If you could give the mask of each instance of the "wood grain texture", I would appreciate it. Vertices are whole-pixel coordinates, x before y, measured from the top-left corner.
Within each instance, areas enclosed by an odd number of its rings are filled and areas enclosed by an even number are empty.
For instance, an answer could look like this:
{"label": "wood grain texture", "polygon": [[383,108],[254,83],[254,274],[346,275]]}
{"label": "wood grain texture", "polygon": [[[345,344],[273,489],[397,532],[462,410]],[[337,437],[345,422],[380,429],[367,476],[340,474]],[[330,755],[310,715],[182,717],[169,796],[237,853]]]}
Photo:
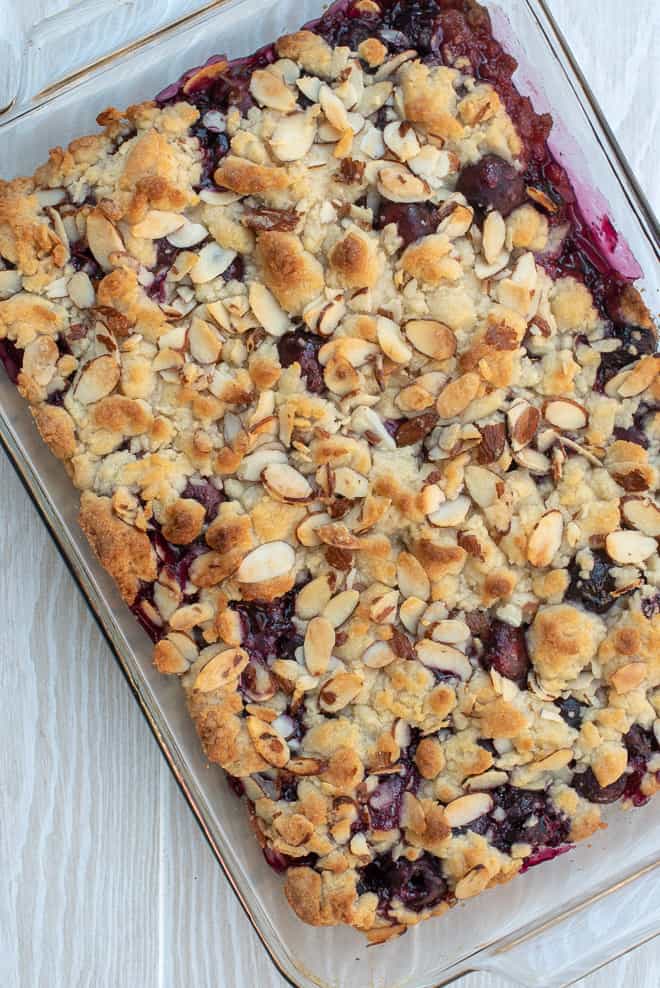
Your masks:
{"label": "wood grain texture", "polygon": [[[0,458],[0,688],[3,699],[0,723],[0,984],[6,988],[253,988],[282,988],[284,983],[272,967],[205,844],[108,649],[40,521],[4,456]],[[552,0],[552,7],[641,182],[657,209],[660,202],[657,159],[658,115],[653,103],[659,76],[652,55],[658,24],[656,0]],[[660,946],[656,940],[579,983],[581,988],[656,988]],[[67,6],[66,0],[23,0],[19,11],[25,25]],[[464,979],[464,988],[504,988],[505,982],[486,973]]]}

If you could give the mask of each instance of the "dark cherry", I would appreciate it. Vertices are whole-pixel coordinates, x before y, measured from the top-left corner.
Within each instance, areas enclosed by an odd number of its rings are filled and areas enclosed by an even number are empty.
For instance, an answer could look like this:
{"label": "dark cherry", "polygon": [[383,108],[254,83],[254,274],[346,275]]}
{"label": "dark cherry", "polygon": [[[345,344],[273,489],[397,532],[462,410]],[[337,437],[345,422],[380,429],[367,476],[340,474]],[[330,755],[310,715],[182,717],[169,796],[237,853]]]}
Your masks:
{"label": "dark cherry", "polygon": [[660,592],[658,592],[649,597],[645,597],[642,601],[641,606],[642,611],[646,618],[650,620],[655,614],[660,613]]}
{"label": "dark cherry", "polygon": [[296,588],[271,602],[231,602],[230,607],[238,612],[242,618],[244,633],[242,644],[253,660],[265,663],[276,658],[295,659],[295,651],[302,643],[302,639],[297,633],[292,622],[295,608]]}
{"label": "dark cherry", "polygon": [[285,872],[290,867],[313,867],[319,857],[315,854],[310,854],[300,858],[294,858],[284,854],[270,847],[264,847],[263,854],[267,862],[276,872],[281,873]]}
{"label": "dark cherry", "polygon": [[569,566],[570,583],[565,595],[566,599],[576,601],[593,613],[602,614],[608,611],[614,605],[616,598],[612,595],[615,588],[615,581],[611,574],[611,563],[609,558],[603,550],[592,550],[594,565],[587,578],[580,577],[580,567],[576,560],[572,560]]}
{"label": "dark cherry", "polygon": [[645,765],[654,752],[658,750],[659,746],[655,735],[652,731],[646,730],[637,724],[634,724],[623,738],[624,742],[629,754],[629,762],[633,763],[637,766],[641,764]]}
{"label": "dark cherry", "polygon": [[16,383],[22,366],[23,356],[23,350],[17,348],[10,339],[0,339],[0,360],[5,368],[7,374],[12,383]]}
{"label": "dark cherry", "polygon": [[524,632],[524,628],[515,628],[499,620],[494,620],[491,624],[485,644],[485,650],[480,660],[486,669],[494,668],[503,676],[514,681],[521,686],[525,685],[530,664]]}
{"label": "dark cherry", "polygon": [[295,330],[280,337],[277,345],[280,362],[284,368],[291,366],[295,361],[300,364],[302,375],[306,381],[307,389],[312,393],[321,394],[325,389],[325,384],[323,376],[323,370],[318,360],[318,352],[325,341],[320,336],[300,330]]}
{"label": "dark cherry", "polygon": [[206,523],[212,522],[216,516],[220,504],[227,499],[224,493],[208,481],[202,482],[189,482],[181,494],[181,498],[188,499],[192,499],[203,505],[206,510]]}
{"label": "dark cherry", "polygon": [[478,163],[467,166],[460,171],[456,189],[463,194],[471,206],[481,214],[490,209],[498,210],[503,216],[507,216],[510,212],[525,201],[526,193],[524,177],[509,164],[497,155],[490,154],[483,157]]}
{"label": "dark cherry", "polygon": [[239,799],[245,794],[245,788],[243,782],[238,778],[227,773],[225,773],[228,786]]}
{"label": "dark cherry", "polygon": [[623,796],[627,786],[627,777],[625,773],[611,785],[604,787],[600,786],[591,768],[589,768],[584,772],[574,774],[571,784],[579,795],[591,802],[601,804],[607,804],[615,802]]}
{"label": "dark cherry", "polygon": [[435,207],[427,203],[400,204],[383,200],[380,205],[378,213],[375,219],[375,228],[382,229],[390,223],[396,224],[399,235],[402,239],[405,246],[436,231],[439,222],[438,213]]}
{"label": "dark cherry", "polygon": [[513,843],[529,843],[536,849],[540,847],[556,847],[566,842],[570,828],[569,820],[554,806],[546,792],[520,789],[504,784],[490,793],[494,803],[492,811],[469,824],[468,829],[486,836],[494,846],[505,853],[509,853]]}
{"label": "dark cherry", "polygon": [[442,874],[441,860],[426,852],[417,861],[411,862],[404,858],[394,861],[390,853],[379,855],[368,865],[359,870],[358,894],[373,892],[378,896],[380,913],[386,913],[392,899],[397,898],[409,909],[416,912],[436,906],[448,896],[448,885]]}
{"label": "dark cherry", "polygon": [[637,444],[645,449],[649,449],[649,442],[647,437],[643,431],[636,427],[625,428],[621,427],[614,427],[613,434],[615,439]]}
{"label": "dark cherry", "polygon": [[624,368],[642,356],[652,354],[655,349],[655,340],[653,334],[648,330],[642,327],[629,325],[614,326],[610,335],[620,341],[620,346],[616,349],[602,354],[594,385],[594,390],[600,393],[604,391],[606,384]]}
{"label": "dark cherry", "polygon": [[167,239],[163,238],[155,242],[157,250],[155,267],[154,272],[154,280],[147,290],[147,294],[155,300],[161,303],[166,302],[166,291],[165,280],[180,250],[169,243]]}
{"label": "dark cherry", "polygon": [[584,707],[578,700],[572,697],[566,698],[558,698],[553,702],[558,708],[561,716],[567,725],[579,731],[582,722]]}

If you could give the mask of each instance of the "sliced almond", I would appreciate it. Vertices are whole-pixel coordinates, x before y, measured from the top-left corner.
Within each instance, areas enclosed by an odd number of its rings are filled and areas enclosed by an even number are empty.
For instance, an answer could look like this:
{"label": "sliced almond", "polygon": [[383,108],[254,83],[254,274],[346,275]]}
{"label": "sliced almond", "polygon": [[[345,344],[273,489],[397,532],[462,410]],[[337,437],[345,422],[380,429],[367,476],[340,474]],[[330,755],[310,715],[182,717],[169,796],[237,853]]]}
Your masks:
{"label": "sliced almond", "polygon": [[388,165],[380,168],[378,175],[377,186],[379,193],[385,198],[398,203],[410,203],[427,201],[431,194],[430,186],[426,182],[414,175],[403,165]]}
{"label": "sliced almond", "polygon": [[465,520],[470,508],[470,499],[463,495],[452,500],[446,501],[428,515],[428,519],[429,523],[436,527],[456,527],[462,524]]}
{"label": "sliced almond", "polygon": [[316,119],[311,113],[294,113],[281,119],[276,126],[269,143],[272,151],[280,162],[288,162],[300,160],[305,156],[313,145],[316,134]]}
{"label": "sliced almond", "polygon": [[445,386],[438,397],[436,404],[436,410],[442,419],[449,420],[461,414],[477,396],[480,386],[480,380],[479,375],[473,372],[468,372]]}
{"label": "sliced almond", "polygon": [[527,559],[533,566],[540,567],[549,566],[560,548],[563,535],[563,518],[559,510],[551,510],[542,516],[529,538],[527,548]]}
{"label": "sliced almond", "polygon": [[472,869],[457,882],[454,890],[454,894],[457,900],[463,900],[474,897],[484,891],[487,887],[490,881],[490,874],[486,865],[478,865]]}
{"label": "sliced almond", "polygon": [[357,499],[366,497],[369,492],[369,481],[366,477],[349,467],[337,467],[334,472],[334,477],[333,490],[334,494],[351,499]]}
{"label": "sliced almond", "polygon": [[309,620],[319,615],[327,604],[332,595],[330,583],[326,574],[312,580],[299,591],[296,598],[295,608],[297,616],[304,620]]}
{"label": "sliced almond", "polygon": [[398,658],[388,642],[384,641],[375,641],[366,648],[362,655],[362,662],[368,668],[378,669],[383,668],[395,661]]}
{"label": "sliced almond", "polygon": [[456,644],[466,642],[470,637],[470,630],[467,624],[463,621],[455,619],[443,619],[436,624],[433,628],[432,637],[435,642],[450,644]]}
{"label": "sliced almond", "polygon": [[[451,239],[456,239],[465,235],[469,230],[474,218],[474,213],[471,208],[459,202],[455,202],[449,214],[443,218],[437,229],[438,232],[444,234]],[[448,207],[452,204],[447,203]]]}
{"label": "sliced almond", "polygon": [[610,681],[619,695],[625,694],[639,687],[647,676],[648,670],[648,665],[644,662],[632,662],[619,667],[611,676]]}
{"label": "sliced almond", "polygon": [[306,631],[303,649],[306,666],[311,675],[316,676],[323,675],[327,670],[335,643],[335,631],[331,622],[325,616],[317,616],[310,621]]}
{"label": "sliced almond", "polygon": [[374,600],[370,608],[370,617],[373,622],[377,624],[395,624],[397,617],[397,612],[399,593],[397,590],[390,590]]}
{"label": "sliced almond", "polygon": [[78,271],[68,280],[68,293],[71,300],[77,308],[82,309],[90,308],[94,305],[96,300],[94,287],[88,275],[83,271]]}
{"label": "sliced almond", "polygon": [[321,84],[318,97],[321,108],[331,126],[341,134],[351,130],[346,108],[339,98],[327,84]]}
{"label": "sliced almond", "polygon": [[89,248],[98,263],[104,271],[110,271],[113,266],[109,257],[116,252],[125,252],[125,246],[116,228],[99,208],[95,208],[88,215],[86,225],[86,232]]}
{"label": "sliced almond", "polygon": [[409,159],[415,157],[420,152],[420,145],[414,129],[409,123],[396,120],[386,125],[384,129],[383,134],[384,141],[387,146],[401,162],[405,162]]}
{"label": "sliced almond", "polygon": [[0,300],[5,300],[20,292],[22,285],[22,274],[17,270],[0,270]]}
{"label": "sliced almond", "polygon": [[223,248],[216,242],[210,242],[200,251],[196,262],[190,271],[190,277],[194,284],[205,284],[222,275],[232,263],[238,254],[234,251]]}
{"label": "sliced almond", "polygon": [[407,364],[412,357],[413,352],[411,348],[405,341],[398,325],[390,319],[383,317],[378,317],[377,330],[378,341],[385,355],[396,364],[403,365]]}
{"label": "sliced almond", "polygon": [[215,363],[219,360],[223,346],[223,339],[215,328],[208,323],[198,318],[193,318],[188,336],[189,349],[192,356],[198,363],[205,364]]}
{"label": "sliced almond", "polygon": [[299,523],[296,529],[296,537],[302,546],[309,548],[317,547],[322,544],[322,540],[318,535],[318,529],[328,524],[331,520],[329,515],[323,512],[319,512],[314,514],[309,515]]}
{"label": "sliced almond", "polygon": [[472,668],[469,661],[464,653],[450,645],[428,639],[424,639],[416,643],[415,648],[419,661],[426,667],[453,674],[463,681],[469,680],[472,674]]}
{"label": "sliced almond", "polygon": [[288,503],[297,503],[309,500],[313,493],[311,486],[306,478],[294,468],[286,463],[274,463],[265,467],[261,476],[262,482],[272,496],[277,500]]}
{"label": "sliced almond", "polygon": [[380,350],[378,345],[369,341],[353,337],[339,337],[321,346],[318,356],[320,366],[326,366],[332,357],[340,357],[347,361],[353,368],[358,368],[365,364],[369,359],[379,354]]}
{"label": "sliced almond", "polygon": [[514,458],[517,463],[534,475],[547,475],[551,470],[551,461],[547,456],[529,447],[527,447],[514,453]]}
{"label": "sliced almond", "polygon": [[206,239],[209,235],[207,228],[201,224],[195,223],[184,219],[183,225],[167,236],[168,242],[179,249],[184,249],[192,247]]}
{"label": "sliced almond", "polygon": [[319,706],[325,713],[335,713],[343,709],[353,701],[361,691],[363,684],[362,678],[354,673],[343,672],[334,676],[324,684],[319,693]]}
{"label": "sliced almond", "polygon": [[76,384],[74,395],[76,399],[83,404],[90,404],[98,401],[112,392],[120,380],[120,368],[115,358],[109,355],[104,355],[93,359],[87,364],[83,368]]}
{"label": "sliced almond", "polygon": [[577,431],[584,428],[588,425],[589,417],[585,407],[570,399],[559,398],[546,401],[543,406],[543,415],[550,424],[563,431]]}
{"label": "sliced almond", "polygon": [[468,792],[481,791],[488,791],[506,783],[508,779],[507,773],[498,769],[493,769],[479,775],[468,778],[464,783],[464,787]]}
{"label": "sliced almond", "polygon": [[350,551],[354,551],[361,548],[361,541],[342,523],[332,523],[321,526],[317,531],[319,537],[324,544],[337,548],[345,549]]}
{"label": "sliced almond", "polygon": [[249,663],[249,655],[243,648],[230,648],[219,652],[207,662],[195,680],[194,689],[203,692],[209,692],[219,689],[223,689],[235,682]]}
{"label": "sliced almond", "polygon": [[488,264],[493,264],[498,257],[504,246],[506,235],[506,228],[504,220],[500,213],[493,209],[486,217],[484,221],[482,235],[482,251]]}
{"label": "sliced almond", "polygon": [[426,608],[426,601],[413,596],[404,600],[399,609],[399,617],[404,627],[412,634],[416,634],[419,622]]}
{"label": "sliced almond", "polygon": [[646,355],[630,368],[626,369],[625,375],[620,375],[623,379],[617,386],[617,392],[623,399],[639,395],[651,385],[660,371],[660,359],[653,355]]}
{"label": "sliced almond", "polygon": [[647,498],[625,497],[621,503],[621,514],[626,523],[646,535],[655,538],[660,537],[660,510],[654,502]]}
{"label": "sliced almond", "polygon": [[324,617],[331,623],[334,628],[338,628],[348,620],[355,610],[359,602],[359,592],[356,590],[345,590],[336,595],[327,603],[322,612]]}
{"label": "sliced almond", "polygon": [[154,240],[167,237],[184,226],[186,219],[182,214],[158,210],[150,210],[143,220],[131,227],[131,236],[138,238]]}
{"label": "sliced almond", "polygon": [[252,72],[250,79],[250,93],[260,105],[288,114],[292,112],[297,106],[295,94],[292,89],[287,86],[282,76],[275,72],[270,67],[265,69],[258,69]]}
{"label": "sliced almond", "polygon": [[507,412],[507,422],[511,446],[514,451],[521,450],[531,442],[535,436],[540,422],[541,414],[537,408],[524,400],[517,400]]}
{"label": "sliced almond", "polygon": [[408,321],[405,326],[405,334],[417,351],[436,360],[445,360],[453,356],[456,350],[456,339],[451,329],[441,322],[434,320],[421,319]]}
{"label": "sliced almond", "polygon": [[256,716],[248,716],[246,720],[247,729],[255,749],[267,763],[279,768],[283,768],[289,760],[290,754],[289,748],[285,740],[273,729],[272,725],[266,723]]}
{"label": "sliced almond", "polygon": [[492,471],[484,467],[469,464],[465,471],[465,484],[472,500],[482,508],[491,507],[499,498],[504,490],[504,480]]}
{"label": "sliced almond", "polygon": [[632,530],[624,530],[610,533],[606,538],[606,550],[611,559],[622,565],[641,565],[645,560],[658,551],[658,545],[654,538]]}
{"label": "sliced almond", "polygon": [[463,796],[449,803],[445,808],[445,815],[448,825],[453,828],[465,826],[477,818],[490,812],[494,805],[491,797],[484,791]]}
{"label": "sliced almond", "polygon": [[397,562],[397,579],[400,592],[405,597],[414,597],[424,600],[428,600],[431,593],[431,586],[430,581],[421,563],[413,554],[406,552],[400,552]]}
{"label": "sliced almond", "polygon": [[236,577],[239,582],[248,584],[268,581],[287,574],[293,569],[295,562],[295,552],[288,542],[281,541],[274,541],[260,546],[250,552],[243,560],[237,572]]}

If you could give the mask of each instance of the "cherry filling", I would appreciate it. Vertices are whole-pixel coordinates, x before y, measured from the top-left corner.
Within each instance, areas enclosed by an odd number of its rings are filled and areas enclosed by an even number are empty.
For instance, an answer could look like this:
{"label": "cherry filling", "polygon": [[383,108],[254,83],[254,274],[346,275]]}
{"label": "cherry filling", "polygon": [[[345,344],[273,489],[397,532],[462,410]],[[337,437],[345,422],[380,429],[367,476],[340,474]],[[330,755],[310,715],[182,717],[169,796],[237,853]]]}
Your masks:
{"label": "cherry filling", "polygon": [[457,190],[462,193],[478,214],[482,214],[491,208],[506,216],[526,200],[525,178],[503,159],[493,154],[488,154],[475,164],[464,167],[460,173],[457,184]]}
{"label": "cherry filling", "polygon": [[524,629],[514,627],[496,619],[491,622],[488,630],[482,640],[485,648],[480,660],[483,666],[488,670],[494,668],[503,676],[514,681],[521,687],[525,686],[530,665],[525,636]]}
{"label": "cherry filling", "polygon": [[270,602],[255,602],[233,601],[228,605],[242,617],[243,635],[242,645],[253,660],[266,665],[276,658],[295,660],[295,651],[301,645],[303,640],[297,632],[293,623],[295,604],[298,589],[294,588],[286,594]]}
{"label": "cherry filling", "polygon": [[0,339],[0,360],[5,368],[7,374],[12,383],[16,384],[22,366],[23,358],[23,350],[19,349],[10,339]]}
{"label": "cherry filling", "polygon": [[581,603],[584,608],[594,613],[603,614],[611,608],[617,599],[613,594],[616,588],[615,580],[611,574],[611,565],[608,555],[602,550],[591,550],[594,562],[593,567],[587,577],[582,577],[580,566],[576,559],[571,560],[569,567],[570,583],[565,595],[566,600],[573,600]]}
{"label": "cherry filling", "polygon": [[425,851],[416,861],[411,862],[402,857],[395,861],[390,853],[379,855],[369,864],[359,870],[359,879],[357,890],[359,895],[369,892],[376,893],[379,901],[378,911],[382,914],[387,914],[392,900],[397,897],[406,908],[416,912],[435,907],[448,896],[448,885],[442,873],[441,860]]}
{"label": "cherry filling", "polygon": [[[164,538],[158,527],[154,527],[147,533],[157,555],[159,575],[166,574],[170,580],[174,580],[185,594],[188,581],[190,566],[197,557],[208,551],[206,544],[200,539],[186,546],[176,546]],[[164,626],[156,619],[157,613],[154,601],[154,593],[155,585],[144,583],[130,608],[142,626],[154,642],[158,641],[164,635]],[[188,603],[197,596],[197,589],[193,587],[193,592],[187,594]]]}
{"label": "cherry filling", "polygon": [[207,480],[203,482],[189,482],[181,494],[181,498],[186,499],[192,499],[203,505],[206,510],[205,522],[209,524],[215,519],[220,504],[226,500],[225,494]]}
{"label": "cherry filling", "polygon": [[302,375],[306,382],[307,390],[318,395],[326,389],[323,374],[323,369],[318,360],[318,353],[325,340],[320,336],[298,329],[283,335],[278,340],[277,347],[281,365],[285,368],[290,366],[295,362],[299,363]]}
{"label": "cherry filling", "polygon": [[555,848],[565,843],[570,831],[570,820],[558,810],[545,792],[519,789],[506,784],[490,792],[494,805],[491,811],[468,824],[467,829],[483,835],[501,852],[510,853],[512,845],[518,843],[530,843],[535,851],[541,848]]}
{"label": "cherry filling", "polygon": [[660,746],[654,732],[643,729],[640,725],[634,724],[623,739],[628,751],[628,771],[626,775],[626,786],[623,795],[632,802],[634,806],[641,806],[646,804],[650,797],[641,792],[641,783],[652,755],[660,750]]}
{"label": "cherry filling", "polygon": [[578,730],[582,723],[584,707],[578,700],[572,697],[566,698],[558,698],[553,702],[558,708],[562,718],[568,726]]}
{"label": "cherry filling", "polygon": [[399,235],[402,239],[404,247],[421,238],[435,232],[440,221],[439,210],[429,203],[400,204],[382,200],[377,213],[374,224],[376,229],[381,229],[392,223],[396,224]]}
{"label": "cherry filling", "polygon": [[174,246],[166,239],[156,240],[157,250],[156,263],[154,271],[154,280],[147,290],[147,294],[152,298],[160,303],[164,303],[167,297],[166,292],[166,278],[180,250]]}
{"label": "cherry filling", "polygon": [[79,240],[70,246],[70,252],[71,256],[70,261],[75,271],[84,271],[92,280],[99,280],[103,278],[104,272],[92,254],[86,240]]}
{"label": "cherry filling", "polygon": [[646,618],[650,620],[655,614],[660,613],[660,592],[658,592],[649,597],[645,597],[642,601],[641,605],[641,609]]}

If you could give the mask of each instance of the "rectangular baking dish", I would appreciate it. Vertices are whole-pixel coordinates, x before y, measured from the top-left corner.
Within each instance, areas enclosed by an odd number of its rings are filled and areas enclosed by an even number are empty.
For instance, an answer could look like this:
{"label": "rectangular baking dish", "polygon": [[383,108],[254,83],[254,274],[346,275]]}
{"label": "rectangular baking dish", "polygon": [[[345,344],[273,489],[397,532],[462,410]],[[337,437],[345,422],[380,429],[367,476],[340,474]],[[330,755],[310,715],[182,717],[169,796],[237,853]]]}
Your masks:
{"label": "rectangular baking dish", "polygon": [[[312,929],[301,924],[284,901],[281,879],[265,863],[247,821],[245,809],[230,790],[221,771],[206,763],[177,682],[160,677],[151,666],[151,644],[92,555],[76,521],[78,499],[61,467],[40,440],[24,403],[3,372],[0,376],[0,438],[110,642],[146,717],[218,860],[269,955],[288,982],[301,988],[432,988],[452,982],[471,970],[496,971],[525,986],[559,986],[568,984],[660,932],[660,799],[628,814],[615,807],[608,815],[609,828],[569,854],[408,933],[404,938],[373,949],[352,929]],[[49,147],[94,130],[96,114],[108,105],[122,106],[144,99],[213,53],[246,54],[322,12],[322,0],[217,0],[173,26],[133,42],[27,100],[25,92],[0,127],[0,176],[30,173],[45,157]],[[620,235],[613,256],[625,274],[645,273],[638,283],[651,310],[658,312],[658,226],[542,0],[505,0],[486,4],[492,12],[496,34],[522,63],[516,79],[520,88],[531,95],[538,110],[551,110],[557,122],[554,148],[581,188],[600,190],[586,195],[591,217],[600,230],[606,214]]]}

